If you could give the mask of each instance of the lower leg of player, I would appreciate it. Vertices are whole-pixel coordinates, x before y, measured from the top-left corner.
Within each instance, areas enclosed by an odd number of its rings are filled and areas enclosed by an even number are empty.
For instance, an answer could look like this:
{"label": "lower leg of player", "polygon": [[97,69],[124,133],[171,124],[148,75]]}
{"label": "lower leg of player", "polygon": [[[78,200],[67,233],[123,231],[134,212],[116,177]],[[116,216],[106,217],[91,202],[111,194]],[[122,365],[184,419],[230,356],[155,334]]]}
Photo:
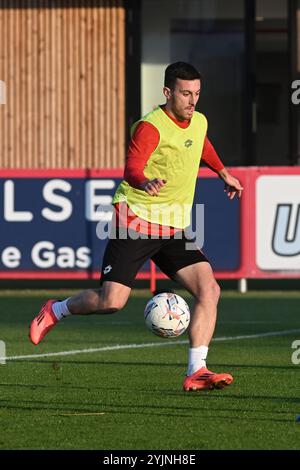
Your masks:
{"label": "lower leg of player", "polygon": [[190,340],[189,359],[187,375],[183,383],[184,391],[221,389],[233,382],[233,378],[230,374],[224,373],[218,374],[207,369],[206,364],[206,358],[208,351],[208,347],[212,337],[215,327],[217,312],[217,304],[219,296],[219,290],[216,286],[211,293],[210,298],[196,303],[192,316],[192,320],[190,332]]}
{"label": "lower leg of player", "polygon": [[88,290],[84,291],[79,294],[62,301],[52,300],[48,300],[42,307],[38,314],[31,323],[29,337],[33,344],[39,344],[47,333],[62,319],[70,315],[106,314],[115,312],[123,308],[127,301],[130,294],[131,289],[124,285],[110,281],[106,281],[101,289]]}
{"label": "lower leg of player", "polygon": [[216,283],[212,283],[211,287],[207,287],[206,293],[196,297],[193,311],[191,316],[191,320],[189,332],[190,347],[189,352],[189,359],[187,375],[192,375],[194,372],[202,367],[206,366],[206,359],[209,345],[215,329],[217,314],[217,307],[220,291],[219,287]]}
{"label": "lower leg of player", "polygon": [[71,297],[65,301],[65,308],[73,315],[103,314],[113,313],[123,308],[127,301],[130,294],[131,289],[124,285],[113,282],[104,282],[102,289],[92,289],[86,290],[76,295]]}
{"label": "lower leg of player", "polygon": [[231,375],[226,373],[218,374],[207,369],[206,364],[206,359],[209,345],[215,329],[217,313],[217,306],[220,293],[220,289],[214,278],[211,267],[208,262],[201,262],[183,268],[176,273],[176,280],[182,284],[194,296],[195,302],[195,306],[192,313],[189,334],[190,341],[189,360],[187,375],[184,380],[183,387],[184,391],[197,390],[202,390],[222,388],[232,383],[233,379]]}

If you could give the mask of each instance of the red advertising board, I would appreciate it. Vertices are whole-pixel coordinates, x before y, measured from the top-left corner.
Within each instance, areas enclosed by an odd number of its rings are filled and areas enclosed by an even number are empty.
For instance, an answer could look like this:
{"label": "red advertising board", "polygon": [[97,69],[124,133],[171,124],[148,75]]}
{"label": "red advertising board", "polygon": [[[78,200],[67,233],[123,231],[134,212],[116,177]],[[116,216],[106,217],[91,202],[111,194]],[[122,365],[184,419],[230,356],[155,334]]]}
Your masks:
{"label": "red advertising board", "polygon": [[[95,235],[98,218],[97,205],[101,203],[110,204],[113,194],[123,175],[123,169],[107,170],[2,170],[0,176],[0,195],[3,202],[3,212],[0,219],[0,278],[13,279],[98,279],[105,245],[104,240],[99,241]],[[207,230],[204,251],[208,249],[216,277],[222,279],[271,278],[300,278],[300,167],[235,167],[230,169],[231,173],[239,179],[245,189],[241,201],[228,201],[222,190],[221,181],[208,169],[200,169],[196,190],[195,201],[201,201],[205,207],[205,223]],[[152,285],[156,279],[166,278],[149,263],[138,274],[138,279],[151,279]]]}

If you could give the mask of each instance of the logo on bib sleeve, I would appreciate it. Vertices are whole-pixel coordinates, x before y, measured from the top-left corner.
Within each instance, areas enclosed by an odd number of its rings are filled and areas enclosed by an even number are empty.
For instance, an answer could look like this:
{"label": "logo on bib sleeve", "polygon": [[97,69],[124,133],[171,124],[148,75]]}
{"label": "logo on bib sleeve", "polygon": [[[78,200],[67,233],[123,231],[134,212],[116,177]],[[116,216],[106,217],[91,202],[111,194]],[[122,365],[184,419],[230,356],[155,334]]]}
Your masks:
{"label": "logo on bib sleeve", "polygon": [[193,142],[193,141],[189,139],[184,142],[185,147],[189,148],[190,147],[192,146]]}

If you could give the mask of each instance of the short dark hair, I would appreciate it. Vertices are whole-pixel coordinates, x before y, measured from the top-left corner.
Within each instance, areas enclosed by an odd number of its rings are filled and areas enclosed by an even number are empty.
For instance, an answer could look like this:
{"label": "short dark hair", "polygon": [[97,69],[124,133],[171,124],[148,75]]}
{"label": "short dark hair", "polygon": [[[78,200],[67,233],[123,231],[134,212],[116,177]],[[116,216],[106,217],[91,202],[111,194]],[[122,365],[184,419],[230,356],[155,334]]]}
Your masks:
{"label": "short dark hair", "polygon": [[164,86],[173,89],[175,85],[176,79],[190,80],[201,79],[201,75],[195,68],[195,67],[190,64],[183,62],[178,62],[170,64],[165,71]]}

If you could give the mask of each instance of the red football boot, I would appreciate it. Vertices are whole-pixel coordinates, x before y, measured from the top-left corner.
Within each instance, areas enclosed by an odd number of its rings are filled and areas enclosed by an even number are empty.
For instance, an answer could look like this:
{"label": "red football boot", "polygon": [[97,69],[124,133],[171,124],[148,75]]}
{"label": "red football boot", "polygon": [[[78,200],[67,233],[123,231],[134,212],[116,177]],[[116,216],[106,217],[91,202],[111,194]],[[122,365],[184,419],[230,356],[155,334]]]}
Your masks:
{"label": "red football boot", "polygon": [[48,300],[42,307],[38,315],[32,320],[30,327],[30,332],[29,337],[32,343],[36,345],[40,343],[44,337],[55,325],[58,321],[53,312],[52,308],[52,304],[58,300]]}
{"label": "red football boot", "polygon": [[233,378],[230,374],[224,373],[219,374],[209,371],[206,367],[202,367],[197,371],[193,374],[185,377],[183,384],[183,388],[185,391],[202,390],[208,389],[210,390],[217,389],[221,389],[228,385],[229,385],[233,382]]}

